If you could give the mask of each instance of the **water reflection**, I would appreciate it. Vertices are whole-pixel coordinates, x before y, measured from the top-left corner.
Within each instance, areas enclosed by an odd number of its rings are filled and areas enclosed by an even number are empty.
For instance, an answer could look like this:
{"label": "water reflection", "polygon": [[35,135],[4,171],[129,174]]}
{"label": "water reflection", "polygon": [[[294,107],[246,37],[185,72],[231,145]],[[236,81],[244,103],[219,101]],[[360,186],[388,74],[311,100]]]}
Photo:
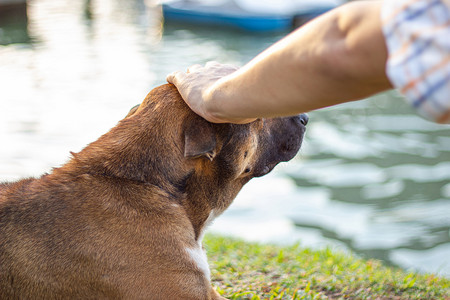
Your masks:
{"label": "water reflection", "polygon": [[[450,127],[432,124],[417,117],[395,91],[377,96],[367,101],[352,103],[311,113],[311,120],[301,154],[292,162],[279,166],[271,175],[251,181],[242,191],[230,209],[216,221],[210,230],[254,240],[287,243],[301,240],[302,244],[317,247],[329,245],[410,268],[450,275]],[[0,180],[12,180],[27,176],[37,176],[66,161],[70,151],[78,151],[110,128],[153,87],[164,82],[165,75],[173,70],[185,68],[192,64],[214,60],[241,65],[280,38],[282,34],[259,35],[199,27],[187,27],[173,24],[163,27],[160,11],[157,7],[145,5],[143,1],[93,0],[36,0],[29,3],[27,24],[22,21],[30,40],[11,44],[0,35],[0,53],[0,140],[5,141],[0,148]]]}

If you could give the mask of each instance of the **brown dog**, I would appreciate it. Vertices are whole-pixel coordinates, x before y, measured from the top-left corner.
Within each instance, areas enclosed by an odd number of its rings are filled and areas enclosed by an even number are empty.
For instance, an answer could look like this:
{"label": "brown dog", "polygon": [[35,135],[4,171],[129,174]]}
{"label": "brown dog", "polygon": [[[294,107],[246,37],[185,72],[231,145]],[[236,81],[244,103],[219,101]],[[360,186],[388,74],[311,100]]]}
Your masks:
{"label": "brown dog", "polygon": [[212,124],[199,117],[185,105],[174,86],[164,85],[153,90],[138,108],[134,110],[114,128],[77,154],[65,165],[38,179],[28,179],[0,185],[0,299],[7,299],[223,299],[211,287],[209,269],[202,246],[202,236],[206,226],[229,206],[242,186],[252,178],[268,174],[279,161],[288,161],[299,151],[307,119],[306,115],[266,120],[262,119],[246,125]]}

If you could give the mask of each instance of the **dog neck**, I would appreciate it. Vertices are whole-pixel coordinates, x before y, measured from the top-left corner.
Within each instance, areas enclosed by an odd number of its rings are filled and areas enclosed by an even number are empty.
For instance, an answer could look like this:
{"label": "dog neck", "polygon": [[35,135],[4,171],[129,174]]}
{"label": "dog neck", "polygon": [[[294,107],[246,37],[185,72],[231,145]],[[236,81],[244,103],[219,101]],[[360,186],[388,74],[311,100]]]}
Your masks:
{"label": "dog neck", "polygon": [[[196,239],[201,238],[204,227],[216,216],[222,213],[231,203],[243,184],[233,184],[224,179],[218,181],[216,171],[206,166],[211,162],[207,158],[189,159],[184,158],[184,150],[178,146],[183,143],[172,138],[167,138],[159,129],[145,127],[129,118],[123,120],[114,128],[78,153],[72,153],[73,157],[70,161],[58,170],[53,171],[74,177],[87,174],[106,177],[120,182],[129,181],[158,189],[167,195],[168,200],[183,207],[194,228]],[[143,202],[152,200],[142,198]],[[169,149],[162,152],[161,149]]]}

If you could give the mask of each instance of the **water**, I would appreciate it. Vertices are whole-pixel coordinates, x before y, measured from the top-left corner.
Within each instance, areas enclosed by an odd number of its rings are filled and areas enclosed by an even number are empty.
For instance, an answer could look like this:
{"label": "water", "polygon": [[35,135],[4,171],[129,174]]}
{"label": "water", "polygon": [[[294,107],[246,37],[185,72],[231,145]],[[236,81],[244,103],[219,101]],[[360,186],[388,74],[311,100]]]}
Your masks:
{"label": "water", "polygon": [[[373,257],[404,268],[450,276],[450,127],[429,123],[416,116],[396,92],[389,92],[364,101],[347,104],[311,113],[303,150],[293,161],[279,166],[268,176],[252,180],[240,193],[232,206],[215,222],[210,231],[241,237],[254,241],[289,243],[300,241],[302,245],[318,248],[328,246],[353,252],[363,257]],[[163,83],[167,73],[211,60],[241,65],[284,35],[282,34],[254,35],[211,28],[186,27],[179,24],[163,26],[159,9],[149,3],[138,1],[96,0],[74,1],[32,0],[28,6],[28,20],[15,18],[13,23],[0,16],[0,62],[0,180],[13,180],[28,176],[38,176],[67,161],[70,151],[78,151],[112,127],[154,87]]]}

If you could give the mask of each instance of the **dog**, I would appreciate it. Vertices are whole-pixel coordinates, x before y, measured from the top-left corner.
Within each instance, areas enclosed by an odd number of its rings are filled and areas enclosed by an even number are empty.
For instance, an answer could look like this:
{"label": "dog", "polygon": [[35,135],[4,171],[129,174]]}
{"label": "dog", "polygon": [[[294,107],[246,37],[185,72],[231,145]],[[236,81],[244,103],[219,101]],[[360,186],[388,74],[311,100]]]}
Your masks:
{"label": "dog", "polygon": [[162,299],[166,300],[187,299],[224,299],[211,286],[210,271],[202,244],[205,228],[230,205],[242,186],[252,178],[267,175],[279,162],[291,160],[300,149],[308,117],[304,114],[287,118],[260,119],[248,124],[212,124],[190,110],[173,85],[167,84],[153,89],[139,106],[132,109],[129,114],[107,133],[78,153],[71,153],[71,158],[66,164],[37,179],[30,178],[0,185],[0,299]]}

